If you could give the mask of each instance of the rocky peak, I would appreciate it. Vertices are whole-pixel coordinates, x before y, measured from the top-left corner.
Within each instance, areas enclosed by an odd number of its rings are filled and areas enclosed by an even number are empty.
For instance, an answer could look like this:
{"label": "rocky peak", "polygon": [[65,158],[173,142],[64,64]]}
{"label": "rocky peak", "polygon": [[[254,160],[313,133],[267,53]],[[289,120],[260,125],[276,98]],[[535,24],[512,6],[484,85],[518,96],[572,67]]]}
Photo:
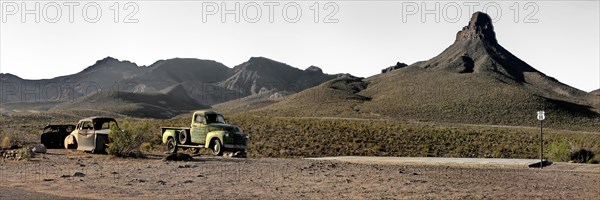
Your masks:
{"label": "rocky peak", "polygon": [[492,24],[492,20],[488,14],[481,12],[475,12],[472,16],[467,26],[463,27],[463,29],[457,33],[456,40],[455,42],[470,40],[481,40],[490,42],[497,45],[497,41],[495,35],[494,28]]}
{"label": "rocky peak", "polygon": [[322,74],[323,72],[321,68],[315,66],[311,66],[306,69],[305,70],[305,71],[310,72],[312,72]]}

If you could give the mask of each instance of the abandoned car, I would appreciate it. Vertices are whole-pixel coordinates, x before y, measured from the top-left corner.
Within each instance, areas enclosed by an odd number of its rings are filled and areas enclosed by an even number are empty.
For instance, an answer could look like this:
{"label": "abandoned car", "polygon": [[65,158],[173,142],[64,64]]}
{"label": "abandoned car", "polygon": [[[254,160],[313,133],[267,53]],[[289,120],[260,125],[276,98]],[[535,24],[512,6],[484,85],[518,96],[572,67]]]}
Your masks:
{"label": "abandoned car", "polygon": [[110,128],[113,125],[119,127],[115,119],[106,117],[90,117],[80,120],[74,130],[65,138],[64,143],[64,147],[67,149],[75,149],[95,153],[100,153],[105,152],[109,142],[109,138]]}
{"label": "abandoned car", "polygon": [[42,129],[42,133],[40,137],[40,142],[47,148],[63,148],[64,146],[64,139],[75,129],[75,125],[47,125]]}

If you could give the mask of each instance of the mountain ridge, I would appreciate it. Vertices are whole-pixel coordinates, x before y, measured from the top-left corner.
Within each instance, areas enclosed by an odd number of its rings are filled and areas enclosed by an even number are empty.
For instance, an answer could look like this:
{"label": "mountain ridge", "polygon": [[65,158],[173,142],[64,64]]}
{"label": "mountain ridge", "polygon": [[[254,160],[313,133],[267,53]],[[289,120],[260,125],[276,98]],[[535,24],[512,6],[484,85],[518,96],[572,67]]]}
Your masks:
{"label": "mountain ridge", "polygon": [[[176,58],[159,60],[148,66],[139,66],[133,62],[117,59],[109,56],[99,60],[77,73],[46,79],[32,80],[24,79],[12,74],[0,74],[0,78],[3,88],[9,88],[0,90],[1,102],[3,112],[13,109],[25,109],[29,106],[33,109],[67,108],[81,106],[87,109],[96,106],[82,103],[90,99],[92,95],[106,94],[100,98],[123,98],[112,93],[127,94],[142,102],[144,98],[175,96],[184,99],[192,99],[195,101],[179,101],[191,105],[184,108],[207,108],[199,105],[212,105],[256,94],[262,90],[266,90],[281,94],[288,94],[297,92],[321,83],[336,76],[325,74],[319,68],[313,67],[308,71],[293,67],[281,62],[262,57],[253,57],[240,65],[230,68],[217,61],[193,58]],[[94,101],[98,104],[103,104],[107,101]],[[121,101],[125,103],[136,104],[131,101]],[[144,105],[156,106],[152,102]],[[24,90],[28,95],[22,95]]]}

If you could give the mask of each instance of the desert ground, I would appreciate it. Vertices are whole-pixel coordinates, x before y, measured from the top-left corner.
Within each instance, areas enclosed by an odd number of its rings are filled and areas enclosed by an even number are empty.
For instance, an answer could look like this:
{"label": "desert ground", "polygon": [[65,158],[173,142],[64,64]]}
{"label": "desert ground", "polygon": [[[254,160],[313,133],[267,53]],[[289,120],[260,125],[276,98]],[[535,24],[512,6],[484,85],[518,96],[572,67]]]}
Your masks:
{"label": "desert ground", "polygon": [[582,169],[583,164],[561,163],[547,167],[542,170],[533,168],[512,168],[489,166],[404,165],[392,164],[365,164],[336,161],[280,158],[231,158],[196,155],[192,161],[162,161],[164,155],[156,154],[143,159],[117,158],[107,155],[90,154],[76,151],[59,149],[50,149],[47,154],[40,154],[28,161],[0,160],[0,199],[201,199],[417,199],[480,199],[485,198],[502,199],[594,199],[600,195],[600,165],[587,165]]}

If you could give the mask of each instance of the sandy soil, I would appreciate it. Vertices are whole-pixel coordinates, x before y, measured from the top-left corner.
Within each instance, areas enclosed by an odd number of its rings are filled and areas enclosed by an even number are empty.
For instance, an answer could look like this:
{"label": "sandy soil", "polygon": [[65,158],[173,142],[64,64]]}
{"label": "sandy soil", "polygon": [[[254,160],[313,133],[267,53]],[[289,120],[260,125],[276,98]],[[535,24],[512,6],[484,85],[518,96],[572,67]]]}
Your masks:
{"label": "sandy soil", "polygon": [[[80,152],[63,150],[51,150],[42,158],[35,158],[29,161],[0,161],[0,199],[54,199],[61,197],[99,199],[230,199],[427,199],[435,198],[450,199],[492,198],[497,199],[593,199],[600,196],[600,173],[587,171],[573,171],[566,167],[558,168],[530,169],[487,168],[468,166],[430,166],[367,164],[298,159],[250,159],[201,156],[189,162],[163,162],[158,155],[147,159],[120,159],[105,155],[93,155]],[[73,176],[77,173],[84,173],[80,176]]]}

